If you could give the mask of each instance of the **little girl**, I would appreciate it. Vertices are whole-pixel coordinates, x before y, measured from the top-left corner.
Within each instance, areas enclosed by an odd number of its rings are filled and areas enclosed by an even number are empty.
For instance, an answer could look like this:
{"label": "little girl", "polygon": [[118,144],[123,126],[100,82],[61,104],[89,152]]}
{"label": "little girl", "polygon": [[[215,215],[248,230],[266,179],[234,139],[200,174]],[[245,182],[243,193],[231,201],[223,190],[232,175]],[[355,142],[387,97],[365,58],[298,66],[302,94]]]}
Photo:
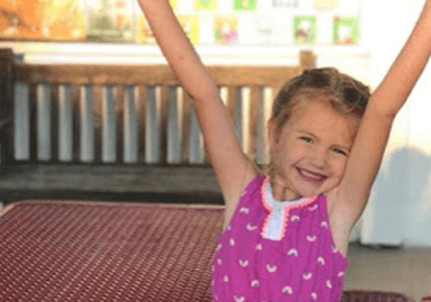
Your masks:
{"label": "little girl", "polygon": [[241,150],[234,131],[234,126],[213,82],[177,21],[167,0],[138,0],[170,65],[187,91],[192,96],[209,157],[216,174],[226,204],[225,229],[219,238],[214,260],[212,291],[214,301],[254,302],[287,301],[339,301],[346,269],[349,232],[363,211],[383,154],[394,118],[406,100],[427,62],[431,52],[431,0],[427,0],[422,13],[409,39],[381,84],[371,96],[364,85],[332,68],[308,70],[284,85],[275,100],[272,116],[268,123],[268,130],[271,159],[268,174],[264,176]]}

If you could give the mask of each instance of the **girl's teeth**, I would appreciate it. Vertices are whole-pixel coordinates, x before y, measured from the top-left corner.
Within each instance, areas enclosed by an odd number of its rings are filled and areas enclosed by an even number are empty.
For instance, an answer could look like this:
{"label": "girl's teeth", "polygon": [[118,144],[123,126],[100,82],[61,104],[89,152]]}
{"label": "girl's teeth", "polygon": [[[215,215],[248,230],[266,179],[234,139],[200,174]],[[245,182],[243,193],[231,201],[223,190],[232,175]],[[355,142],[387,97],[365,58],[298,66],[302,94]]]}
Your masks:
{"label": "girl's teeth", "polygon": [[324,176],[322,175],[317,174],[304,170],[300,169],[301,173],[302,174],[306,177],[316,181],[320,181],[324,179]]}

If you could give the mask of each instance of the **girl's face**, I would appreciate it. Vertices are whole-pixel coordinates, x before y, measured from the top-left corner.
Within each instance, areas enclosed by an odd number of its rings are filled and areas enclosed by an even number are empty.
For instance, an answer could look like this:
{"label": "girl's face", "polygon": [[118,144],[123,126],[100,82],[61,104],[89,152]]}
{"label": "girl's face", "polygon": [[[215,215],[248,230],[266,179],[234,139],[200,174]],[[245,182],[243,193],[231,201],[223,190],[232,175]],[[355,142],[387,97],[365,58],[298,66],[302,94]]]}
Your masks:
{"label": "girl's face", "polygon": [[272,178],[274,196],[276,200],[293,200],[329,191],[337,186],[341,181],[360,119],[354,116],[340,113],[333,108],[326,102],[317,99],[299,103],[288,120],[277,133],[274,122],[270,120],[269,129],[270,148],[273,156],[274,174]]}

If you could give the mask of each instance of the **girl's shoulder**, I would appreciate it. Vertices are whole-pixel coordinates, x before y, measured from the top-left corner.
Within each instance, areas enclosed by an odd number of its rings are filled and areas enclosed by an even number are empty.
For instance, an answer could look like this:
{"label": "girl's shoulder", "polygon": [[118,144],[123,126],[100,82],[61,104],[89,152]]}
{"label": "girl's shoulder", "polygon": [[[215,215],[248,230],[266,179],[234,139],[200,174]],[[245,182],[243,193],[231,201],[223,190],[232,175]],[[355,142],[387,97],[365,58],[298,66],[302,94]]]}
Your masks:
{"label": "girl's shoulder", "polygon": [[229,200],[225,198],[225,206],[226,204],[225,213],[225,226],[227,225],[236,209],[241,201],[245,199],[247,200],[255,198],[256,194],[254,193],[258,193],[266,177],[266,176],[260,173],[256,173],[253,175],[249,175],[244,180],[241,190],[237,191],[239,192],[230,198],[232,199]]}
{"label": "girl's shoulder", "polygon": [[244,194],[251,190],[261,188],[264,182],[267,177],[266,175],[260,173],[255,176],[255,177],[251,179],[245,187],[242,194]]}
{"label": "girl's shoulder", "polygon": [[261,196],[262,194],[262,189],[267,178],[267,176],[263,174],[258,174],[250,180],[248,182],[243,189],[239,198],[238,197],[237,206],[241,203],[247,202],[249,200],[253,200]]}

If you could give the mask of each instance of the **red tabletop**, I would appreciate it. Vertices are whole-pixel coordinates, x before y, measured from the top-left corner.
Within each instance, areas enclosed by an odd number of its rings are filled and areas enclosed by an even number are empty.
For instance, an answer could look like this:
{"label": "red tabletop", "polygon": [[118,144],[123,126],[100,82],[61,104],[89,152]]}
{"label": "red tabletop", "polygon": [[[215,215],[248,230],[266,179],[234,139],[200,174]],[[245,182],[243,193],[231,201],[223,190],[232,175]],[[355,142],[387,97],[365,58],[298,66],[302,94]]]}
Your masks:
{"label": "red tabletop", "polygon": [[0,301],[83,301],[87,302],[96,301],[159,301],[211,301],[210,290],[212,257],[217,237],[221,230],[223,218],[223,208],[215,206],[194,206],[142,204],[96,203],[72,202],[23,202],[13,206],[0,217]]}
{"label": "red tabletop", "polygon": [[[46,301],[101,302],[177,301],[192,302],[211,301],[210,289],[212,257],[216,244],[216,239],[221,231],[223,218],[223,208],[219,206],[183,206],[179,205],[59,202],[22,202],[11,207],[0,216],[0,302],[42,302]],[[403,294],[372,291],[345,291],[341,301],[414,301]]]}

